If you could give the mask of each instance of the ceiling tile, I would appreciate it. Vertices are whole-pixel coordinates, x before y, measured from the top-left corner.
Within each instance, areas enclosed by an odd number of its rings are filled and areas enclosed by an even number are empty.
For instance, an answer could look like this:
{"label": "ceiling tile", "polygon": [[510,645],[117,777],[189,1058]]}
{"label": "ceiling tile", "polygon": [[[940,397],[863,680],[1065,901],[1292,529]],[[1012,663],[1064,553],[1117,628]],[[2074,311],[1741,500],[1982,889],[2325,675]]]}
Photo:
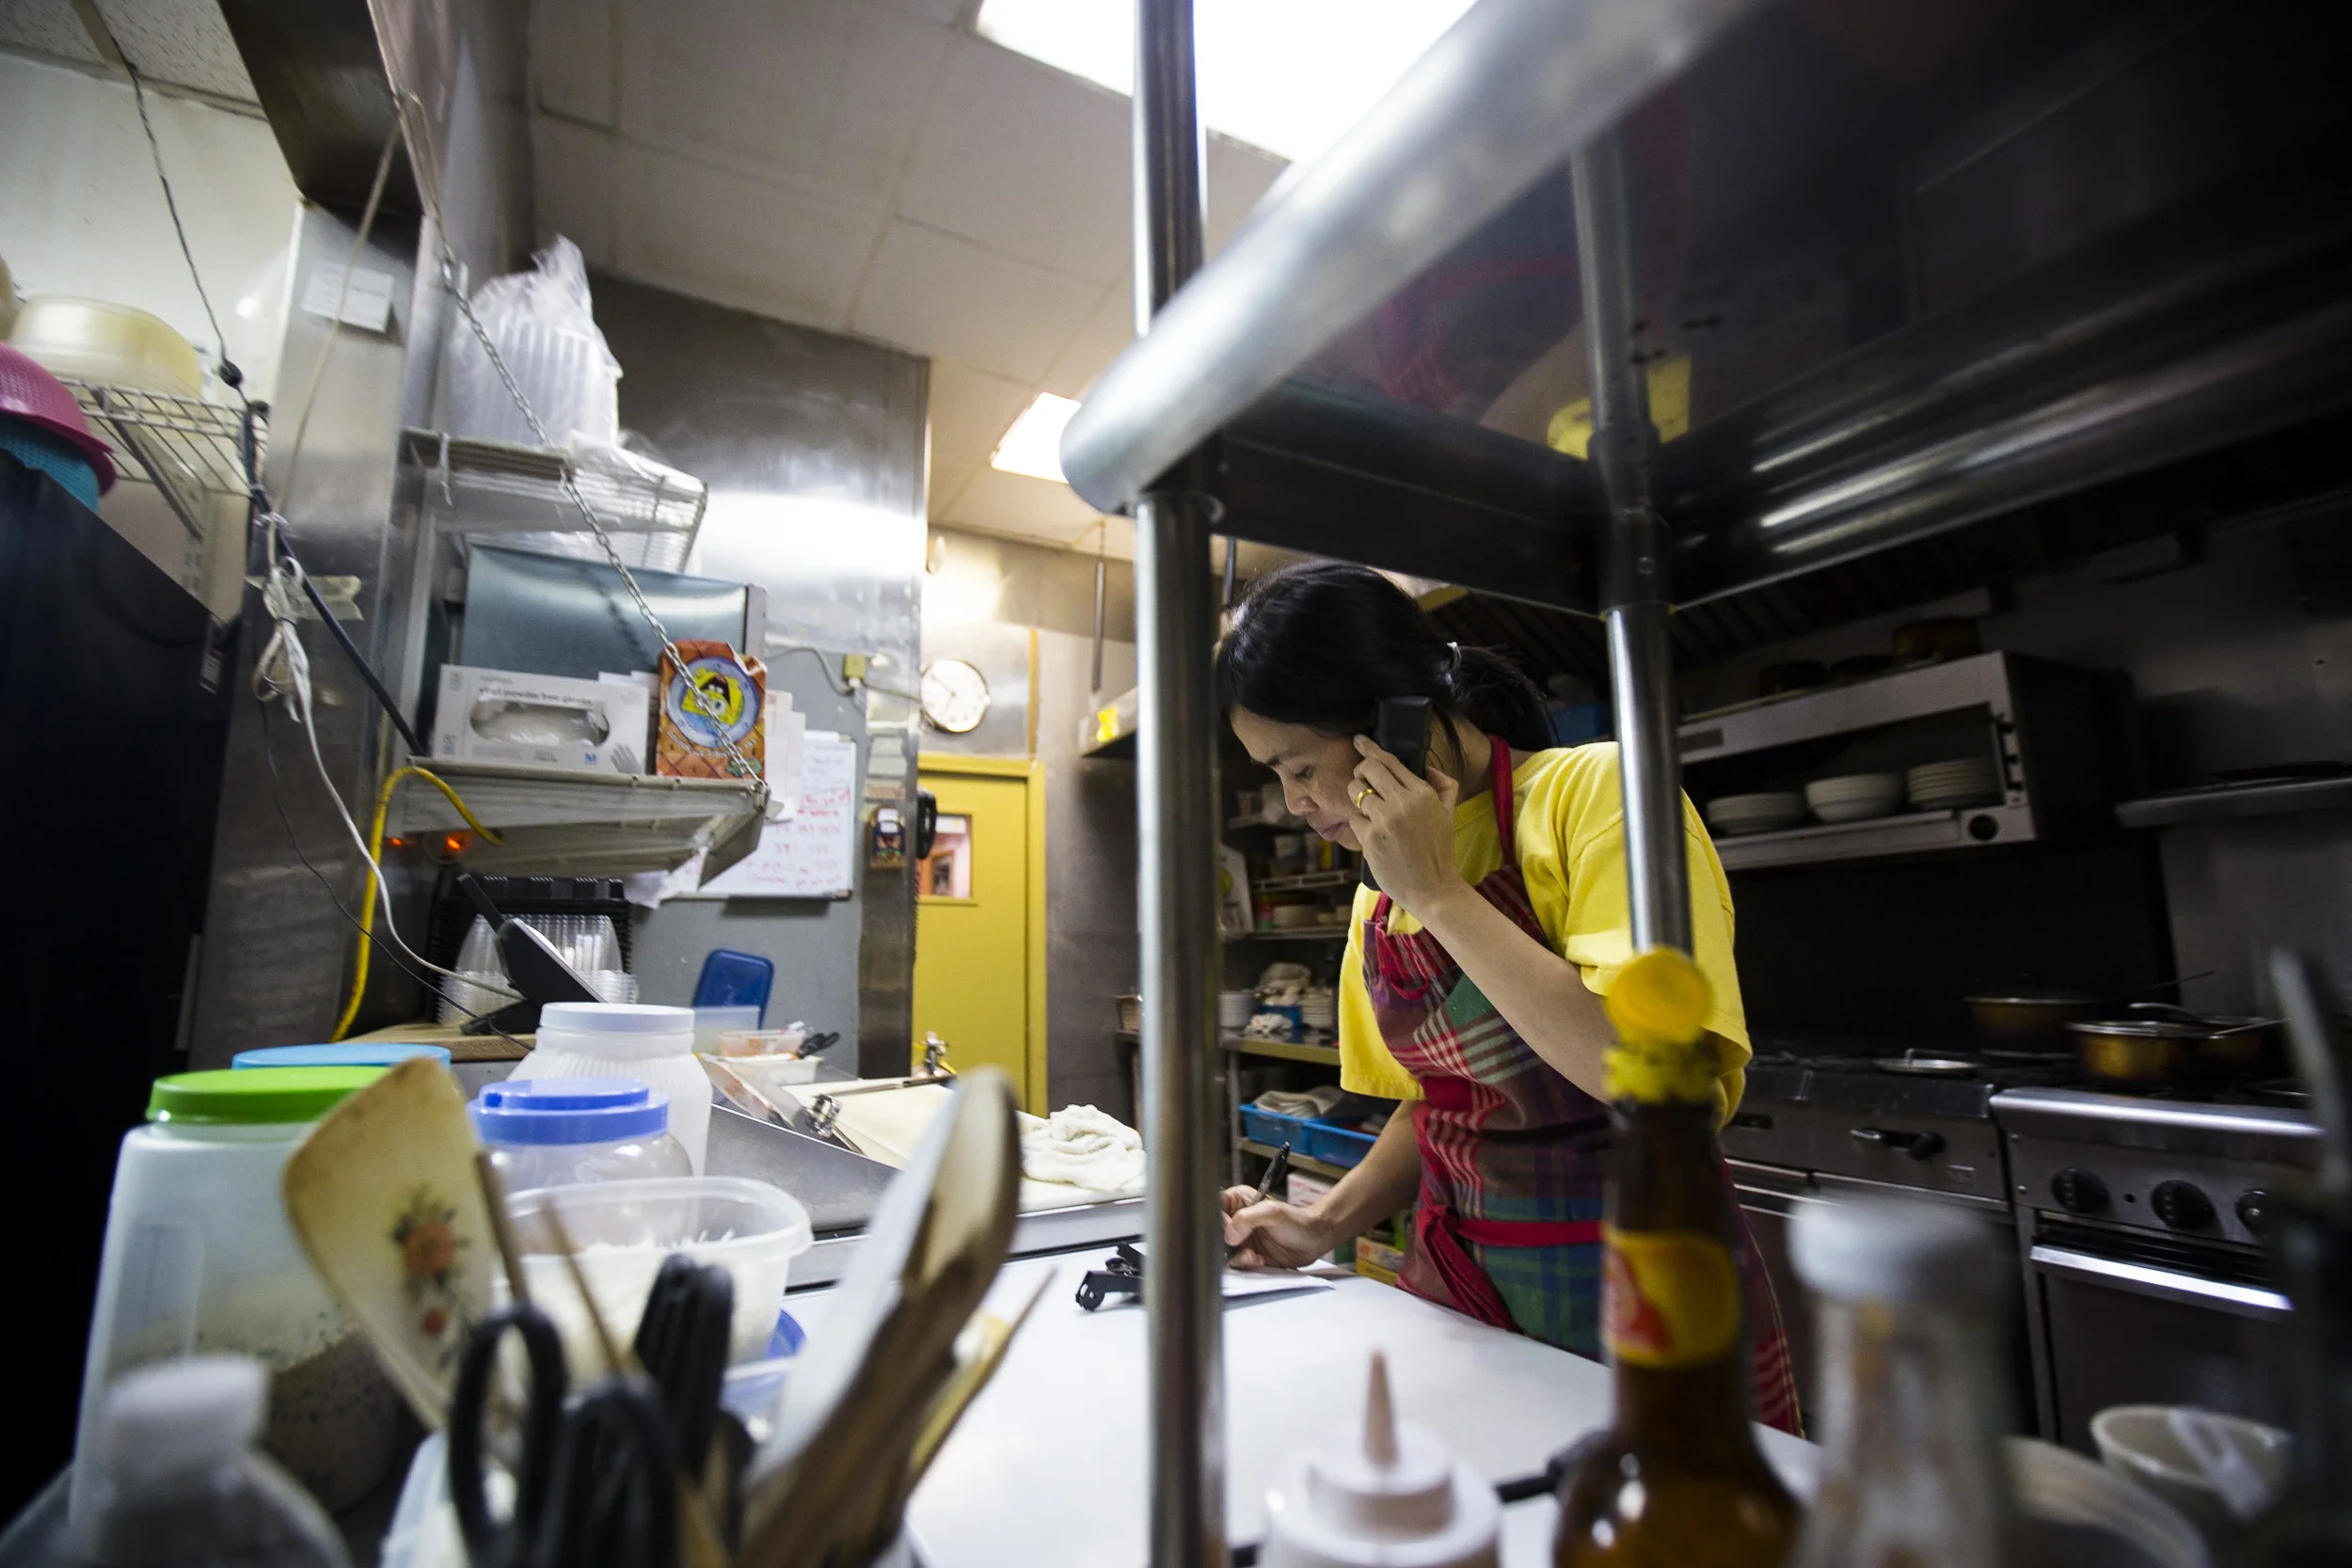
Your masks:
{"label": "ceiling tile", "polygon": [[836,201],[886,206],[954,36],[949,28],[909,10],[846,0],[699,0],[686,7],[659,0],[622,0],[620,124],[630,139],[746,169],[771,181],[824,192]]}
{"label": "ceiling tile", "polygon": [[253,85],[217,4],[211,0],[96,0],[97,9],[124,56],[148,77],[247,103],[259,103]]}
{"label": "ceiling tile", "polygon": [[1094,527],[1099,515],[1067,485],[989,468],[978,469],[941,517],[947,522],[1062,543],[1069,543]]}
{"label": "ceiling tile", "polygon": [[591,265],[611,269],[617,264],[613,242],[613,188],[617,146],[606,132],[542,115],[532,115],[531,125],[533,163],[533,209],[540,244],[559,233],[575,241]]}
{"label": "ceiling tile", "polygon": [[726,305],[789,321],[836,329],[843,326],[882,220],[869,213],[816,196],[788,191],[623,142],[620,146],[614,183],[614,267],[628,276]]}
{"label": "ceiling tile", "polygon": [[1209,138],[1206,213],[1204,222],[1204,242],[1208,255],[1215,256],[1232,236],[1288,166],[1287,162],[1226,137],[1214,135]]}
{"label": "ceiling tile", "polygon": [[1124,277],[1102,293],[1081,327],[1056,357],[1042,383],[1043,389],[1064,397],[1082,398],[1094,380],[1133,340],[1134,291],[1132,282]]}
{"label": "ceiling tile", "polygon": [[948,358],[1033,386],[1083,322],[1099,291],[1079,279],[989,249],[962,239],[900,221],[889,225],[859,296],[851,325],[855,330],[919,353]]}
{"label": "ceiling tile", "polygon": [[95,64],[104,60],[76,15],[72,0],[8,0],[0,6],[0,45],[59,58]]}
{"label": "ceiling tile", "polygon": [[587,123],[611,128],[615,120],[613,72],[613,9],[607,0],[535,0],[530,7],[530,68],[535,106]]}
{"label": "ceiling tile", "polygon": [[959,39],[900,183],[897,211],[915,222],[978,241],[992,248],[1106,284],[1124,269],[1130,244],[1130,115],[1126,100],[977,39]]}
{"label": "ceiling tile", "polygon": [[1015,418],[1036,398],[1036,388],[946,359],[934,359],[931,365],[930,415],[933,460],[973,467],[984,465]]}

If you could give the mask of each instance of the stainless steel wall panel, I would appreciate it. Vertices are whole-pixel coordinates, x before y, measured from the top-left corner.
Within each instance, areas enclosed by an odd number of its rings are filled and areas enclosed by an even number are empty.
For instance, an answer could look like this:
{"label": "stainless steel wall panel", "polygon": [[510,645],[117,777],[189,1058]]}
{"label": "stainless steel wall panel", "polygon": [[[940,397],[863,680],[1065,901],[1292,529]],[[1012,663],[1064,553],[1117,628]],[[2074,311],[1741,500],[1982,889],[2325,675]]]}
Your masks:
{"label": "stainless steel wall panel", "polygon": [[[356,911],[360,882],[357,851],[321,785],[303,738],[281,704],[269,716],[266,755],[262,716],[249,693],[253,661],[269,630],[257,590],[246,592],[204,945],[191,1039],[192,1065],[220,1067],[239,1048],[325,1039],[335,1018],[355,934],[334,907],[336,897]],[[380,224],[359,263],[398,279],[387,334],[343,332],[329,361],[290,490],[284,481],[295,451],[291,428],[271,444],[265,476],[289,521],[288,534],[310,573],[359,578],[361,622],[347,628],[365,650],[396,610],[386,592],[387,539],[405,354],[412,332],[412,224]],[[305,622],[302,636],[310,660],[321,752],[335,788],[362,817],[374,784],[379,725],[369,693],[319,623]],[[356,232],[343,219],[313,205],[301,212],[288,270],[290,293],[296,301],[317,272],[343,266]],[[281,364],[282,385],[306,388],[329,338],[324,319],[291,309]],[[296,842],[333,890],[301,865]]]}
{"label": "stainless steel wall panel", "polygon": [[[620,392],[622,423],[644,434],[669,461],[707,483],[711,493],[692,572],[763,585],[769,595],[768,661],[772,681],[792,691],[814,727],[841,729],[860,742],[861,810],[871,812],[869,765],[876,740],[895,741],[901,808],[912,804],[917,741],[913,693],[918,676],[920,585],[923,573],[928,365],[915,356],[598,275],[593,281],[596,316],[624,372]],[[861,849],[858,893],[842,902],[675,900],[642,918],[636,939],[647,1001],[685,1002],[706,951],[720,945],[764,953],[780,966],[774,1015],[855,1035],[861,1070],[903,1070],[912,1036],[913,879],[904,869],[871,870]],[[873,660],[869,689],[853,698],[840,694],[841,655],[860,652]]]}

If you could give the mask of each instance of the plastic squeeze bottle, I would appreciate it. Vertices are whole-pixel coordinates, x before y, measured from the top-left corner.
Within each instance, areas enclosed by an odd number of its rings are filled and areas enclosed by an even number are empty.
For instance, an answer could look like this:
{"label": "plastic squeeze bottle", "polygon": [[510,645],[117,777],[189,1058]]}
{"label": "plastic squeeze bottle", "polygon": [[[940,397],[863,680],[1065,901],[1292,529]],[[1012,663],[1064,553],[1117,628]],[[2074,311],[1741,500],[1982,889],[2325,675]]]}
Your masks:
{"label": "plastic squeeze bottle", "polygon": [[1384,1357],[1374,1353],[1362,1428],[1341,1444],[1314,1449],[1292,1458],[1267,1499],[1269,1532],[1257,1560],[1265,1568],[1377,1568],[1406,1562],[1417,1568],[1497,1568],[1501,1509],[1493,1487],[1451,1455],[1430,1433],[1395,1418]]}
{"label": "plastic squeeze bottle", "polygon": [[251,1447],[262,1425],[268,1375],[258,1361],[234,1356],[199,1356],[161,1363],[126,1375],[108,1390],[100,1418],[96,1460],[103,1469],[79,1546],[87,1562],[112,1568],[350,1568],[341,1537],[320,1506],[287,1472]]}

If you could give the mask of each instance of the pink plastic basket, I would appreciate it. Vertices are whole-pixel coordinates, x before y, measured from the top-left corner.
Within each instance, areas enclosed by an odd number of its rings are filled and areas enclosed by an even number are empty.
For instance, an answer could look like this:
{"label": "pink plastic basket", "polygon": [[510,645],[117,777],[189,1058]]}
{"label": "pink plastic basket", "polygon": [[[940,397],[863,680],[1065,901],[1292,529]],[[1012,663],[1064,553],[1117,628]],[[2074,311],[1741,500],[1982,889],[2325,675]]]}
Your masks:
{"label": "pink plastic basket", "polygon": [[100,494],[109,491],[118,480],[110,445],[92,433],[72,393],[56,377],[19,349],[0,343],[0,411],[51,432],[71,442],[85,452],[97,474]]}

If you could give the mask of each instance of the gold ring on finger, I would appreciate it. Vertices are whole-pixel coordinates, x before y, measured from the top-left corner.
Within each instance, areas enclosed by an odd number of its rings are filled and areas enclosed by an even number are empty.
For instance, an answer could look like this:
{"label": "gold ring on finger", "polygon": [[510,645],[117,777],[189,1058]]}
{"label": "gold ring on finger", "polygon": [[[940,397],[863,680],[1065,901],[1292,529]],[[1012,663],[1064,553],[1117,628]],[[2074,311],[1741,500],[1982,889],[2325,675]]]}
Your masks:
{"label": "gold ring on finger", "polygon": [[1353,800],[1357,809],[1360,812],[1365,800],[1375,793],[1373,786],[1367,784],[1354,796]]}

